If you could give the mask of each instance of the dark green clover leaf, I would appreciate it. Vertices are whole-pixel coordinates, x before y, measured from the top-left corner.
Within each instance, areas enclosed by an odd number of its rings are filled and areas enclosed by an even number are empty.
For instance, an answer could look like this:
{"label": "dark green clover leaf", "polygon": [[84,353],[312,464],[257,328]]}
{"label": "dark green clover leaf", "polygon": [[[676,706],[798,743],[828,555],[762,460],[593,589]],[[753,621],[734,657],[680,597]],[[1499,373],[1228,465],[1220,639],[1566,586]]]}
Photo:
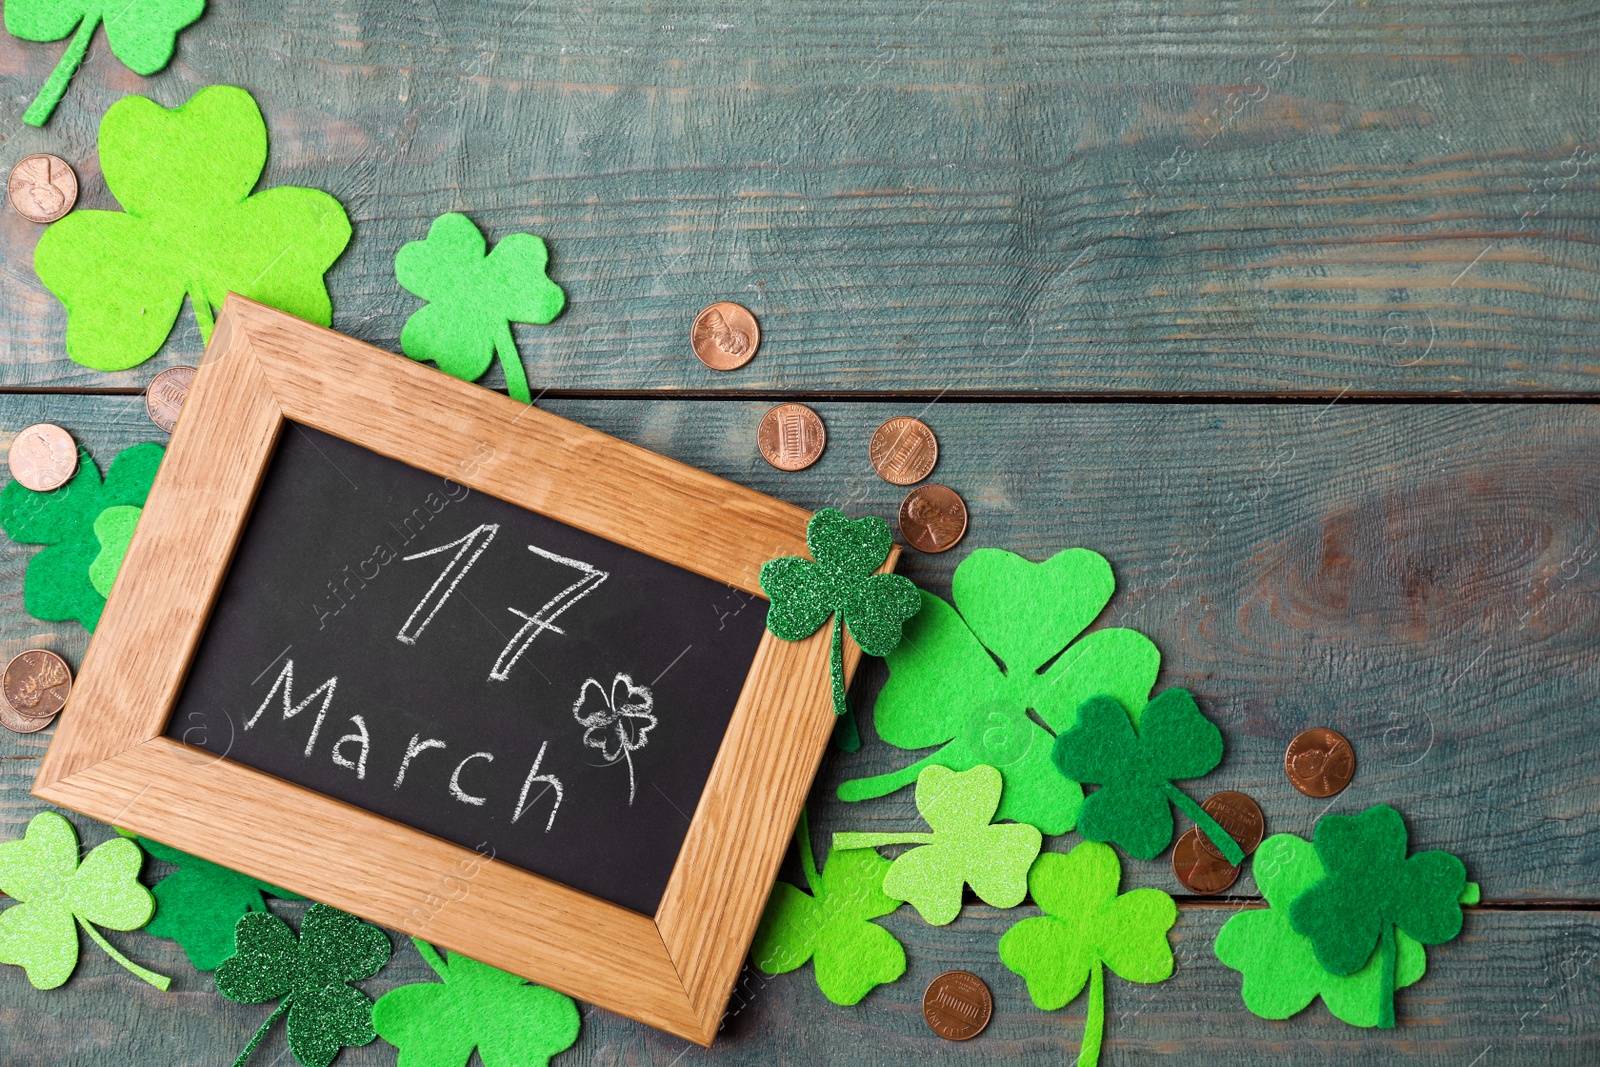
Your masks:
{"label": "dark green clover leaf", "polygon": [[814,861],[806,817],[803,812],[797,830],[802,867],[811,895],[786,882],[776,883],[752,943],[751,956],[756,966],[766,974],[787,973],[814,959],[816,985],[831,1002],[846,1006],[856,1004],[876,986],[896,981],[906,970],[905,950],[890,932],[869,920],[893,913],[902,903],[881,890],[891,863],[868,849],[834,851],[820,873]]}
{"label": "dark green clover leaf", "polygon": [[1077,724],[1056,739],[1052,756],[1057,768],[1068,780],[1102,785],[1084,801],[1077,825],[1081,835],[1091,841],[1113,841],[1136,858],[1152,859],[1170,844],[1174,827],[1169,801],[1190,817],[1232,865],[1243,862],[1241,846],[1196,803],[1172,784],[1172,780],[1202,777],[1216,767],[1223,755],[1223,739],[1217,727],[1201,713],[1191,695],[1183,689],[1168,689],[1145,705],[1137,727],[1119,702],[1109,697],[1095,697],[1080,707]]}
{"label": "dark green clover leaf", "polygon": [[318,902],[306,910],[298,939],[285,920],[269,913],[250,913],[239,919],[235,934],[237,952],[216,969],[215,986],[224,997],[248,1005],[278,999],[279,1005],[256,1032],[234,1064],[238,1067],[249,1058],[275,1021],[287,1013],[288,1044],[296,1060],[306,1067],[327,1067],[343,1047],[365,1045],[375,1039],[370,998],[349,984],[372,976],[389,960],[393,949],[383,930]]}
{"label": "dark green clover leaf", "polygon": [[785,557],[767,561],[761,568],[760,583],[770,600],[766,627],[781,640],[798,641],[811,636],[833,616],[834,621],[830,662],[834,710],[838,716],[846,713],[842,639],[845,626],[865,654],[885,657],[900,644],[903,624],[920,610],[923,602],[915,585],[902,575],[874,573],[887,561],[894,539],[885,521],[873,515],[852,521],[835,508],[818,510],[807,526],[807,545],[813,559]]}
{"label": "dark green clover leaf", "polygon": [[1393,998],[1397,982],[1397,929],[1424,945],[1439,944],[1456,937],[1462,926],[1461,896],[1467,882],[1464,864],[1445,851],[1429,851],[1407,858],[1407,832],[1399,812],[1386,805],[1377,805],[1356,816],[1327,816],[1317,823],[1314,838],[1315,851],[1326,874],[1289,905],[1290,926],[1310,940],[1319,964],[1334,975],[1350,975],[1365,967],[1376,946],[1381,954],[1378,1027],[1394,1026]]}
{"label": "dark green clover leaf", "polygon": [[1151,640],[1131,629],[1105,628],[1079,637],[1107,606],[1116,587],[1109,562],[1091,550],[1070,548],[1039,564],[1002,549],[976,549],[956,569],[952,586],[954,605],[924,591],[922,611],[907,625],[904,641],[887,657],[889,676],[872,713],[877,733],[889,744],[902,749],[940,748],[906,767],[887,774],[842,783],[837,795],[850,802],[878,797],[913,783],[927,766],[938,765],[960,771],[981,765],[996,766],[1006,779],[998,817],[1028,823],[1051,835],[1072,829],[1084,796],[1078,785],[1057,773],[1049,760],[1053,735],[1071,726],[1083,701],[1100,694],[1114,697],[1134,714],[1146,704],[1161,657]]}
{"label": "dark green clover leaf", "polygon": [[156,914],[144,930],[153,936],[175,940],[181,945],[193,966],[200,971],[214,970],[235,952],[235,930],[238,920],[247,913],[267,913],[263,894],[297,901],[301,897],[206,860],[141,837],[138,844],[154,858],[179,866],[179,870],[156,883],[151,891],[156,901]]}

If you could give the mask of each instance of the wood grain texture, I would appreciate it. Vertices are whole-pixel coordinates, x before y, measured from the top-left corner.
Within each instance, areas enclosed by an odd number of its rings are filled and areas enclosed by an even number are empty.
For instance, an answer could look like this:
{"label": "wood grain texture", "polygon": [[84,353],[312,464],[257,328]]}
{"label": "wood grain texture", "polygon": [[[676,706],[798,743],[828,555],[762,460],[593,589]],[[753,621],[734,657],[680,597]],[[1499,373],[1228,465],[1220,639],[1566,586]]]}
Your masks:
{"label": "wood grain texture", "polygon": [[[1135,0],[925,4],[638,2],[582,5],[249,2],[216,6],[181,37],[173,65],[149,80],[131,75],[98,39],[48,127],[35,131],[18,120],[63,47],[0,39],[0,170],[31,151],[55,151],[78,167],[84,207],[113,208],[95,156],[95,124],[115,98],[137,91],[174,106],[208,83],[241,84],[262,104],[273,144],[264,183],[326,188],[349,209],[356,235],[329,277],[337,329],[391,349],[418,301],[395,283],[393,255],[444,210],[468,211],[493,240],[523,230],[545,236],[570,306],[552,326],[517,329],[534,389],[1118,392],[1592,392],[1600,382],[1600,154],[1594,111],[1600,8],[1593,0],[1486,5],[1465,0],[1277,0],[1248,6],[1221,0],[1156,10]],[[0,212],[0,385],[141,388],[161,366],[194,361],[201,345],[188,312],[159,359],[117,375],[96,374],[64,358],[62,309],[30,270],[39,227]],[[715,298],[741,299],[762,320],[763,350],[743,372],[720,376],[691,359],[686,338],[693,313]]]}

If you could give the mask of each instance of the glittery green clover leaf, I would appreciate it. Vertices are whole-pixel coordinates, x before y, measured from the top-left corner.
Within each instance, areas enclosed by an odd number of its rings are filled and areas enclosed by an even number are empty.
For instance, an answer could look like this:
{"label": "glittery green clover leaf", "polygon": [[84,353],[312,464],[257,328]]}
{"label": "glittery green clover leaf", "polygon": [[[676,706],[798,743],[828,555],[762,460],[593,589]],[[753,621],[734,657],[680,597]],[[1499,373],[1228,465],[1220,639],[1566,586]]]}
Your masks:
{"label": "glittery green clover leaf", "polygon": [[846,714],[842,639],[845,626],[865,654],[885,657],[901,644],[903,624],[917,613],[923,604],[916,586],[902,575],[874,573],[887,561],[894,539],[886,521],[873,515],[852,521],[836,509],[819,510],[807,524],[807,546],[813,559],[786,557],[769,560],[761,568],[759,580],[770,601],[766,627],[781,640],[796,641],[810,637],[833,616],[830,666],[835,715]]}
{"label": "glittery green clover leaf", "polygon": [[411,315],[401,332],[401,349],[411,359],[433,361],[448,374],[470,382],[482,376],[497,356],[505,376],[510,397],[525,403],[531,402],[529,386],[510,326],[511,322],[546,324],[557,316],[565,304],[564,291],[546,276],[548,254],[542,238],[521,232],[504,237],[490,253],[483,234],[466,215],[451,212],[434,219],[426,239],[405,244],[395,258],[395,272],[400,285],[429,303]]}
{"label": "glittery green clover leaf", "polygon": [[[1320,995],[1331,1014],[1352,1025],[1370,1028],[1379,1024],[1382,996],[1381,954],[1372,954],[1361,968],[1349,975],[1335,975],[1319,964],[1310,939],[1294,931],[1288,915],[1291,903],[1326,875],[1313,844],[1292,834],[1278,834],[1264,840],[1252,858],[1253,877],[1270,907],[1242,912],[1227,920],[1217,935],[1213,949],[1220,962],[1242,973],[1242,998],[1250,1012],[1267,1019],[1285,1019],[1301,1011]],[[1426,970],[1425,946],[1403,932],[1396,931],[1394,989],[1418,982]],[[1478,885],[1468,882],[1459,899],[1462,904],[1477,903]]]}
{"label": "glittery green clover leaf", "polygon": [[424,982],[398,987],[381,996],[372,1012],[373,1027],[384,1040],[399,1047],[400,1067],[465,1067],[476,1048],[484,1067],[545,1067],[551,1057],[573,1045],[580,1031],[580,1015],[572,998],[452,952],[445,962],[431,945],[413,937],[414,946],[444,983]]}
{"label": "glittery green clover leaf", "polygon": [[1109,694],[1135,713],[1143,707],[1156,678],[1161,656],[1148,637],[1129,629],[1104,629],[1079,637],[1109,604],[1115,585],[1109,562],[1091,550],[1070,548],[1039,564],[1001,549],[977,549],[956,568],[953,583],[954,606],[924,591],[922,611],[907,625],[905,640],[887,658],[889,677],[876,702],[873,721],[880,738],[899,749],[941,748],[896,772],[842,783],[837,794],[848,802],[880,797],[912,783],[928,765],[964,770],[981,764],[998,767],[1006,780],[998,817],[1028,823],[1048,834],[1063,834],[1075,825],[1084,794],[1075,782],[1063,778],[1050,763],[1052,735],[1071,726],[1084,699]]}
{"label": "glittery green clover leaf", "polygon": [[964,883],[971,886],[980,899],[995,907],[1008,908],[1018,905],[1027,894],[1029,869],[1042,848],[1042,833],[1030,824],[991,824],[1001,798],[1003,779],[997,768],[981,765],[960,773],[941,766],[929,766],[917,779],[916,804],[933,833],[836,833],[833,842],[835,851],[908,843],[920,844],[894,860],[881,888],[889,897],[910,902],[927,922],[938,927],[954,920],[960,911]]}
{"label": "glittery green clover leaf", "polygon": [[152,936],[175,940],[181,945],[193,966],[200,971],[214,970],[235,952],[235,926],[245,913],[267,913],[263,894],[297,900],[301,897],[206,860],[141,837],[138,842],[153,857],[181,868],[154,885],[152,891],[156,904],[156,914],[144,930]]}
{"label": "glittery green clover leaf", "polygon": [[138,74],[148,76],[162,69],[172,57],[178,32],[197,20],[205,9],[205,0],[7,0],[4,9],[5,30],[19,38],[36,42],[57,41],[76,30],[68,47],[23,117],[25,123],[38,127],[47,122],[85,55],[98,24],[105,22],[107,42],[116,58]]}
{"label": "glittery green clover leaf", "polygon": [[1088,982],[1090,998],[1078,1065],[1088,1067],[1098,1062],[1104,1031],[1104,966],[1128,981],[1150,984],[1166,980],[1174,971],[1174,957],[1167,939],[1178,913],[1172,898],[1158,889],[1142,888],[1118,895],[1121,867],[1112,848],[1101,843],[1083,842],[1067,854],[1043,853],[1027,878],[1034,900],[1046,915],[1018,922],[1000,938],[998,950],[1002,963],[1025,980],[1035,1006],[1047,1011],[1059,1009],[1075,998]]}
{"label": "glittery green clover leaf", "polygon": [[101,843],[79,862],[79,842],[73,825],[60,815],[46,810],[33,817],[22,839],[0,844],[0,891],[19,902],[0,913],[0,962],[22,966],[36,989],[53,989],[63,984],[78,965],[79,947],[75,922],[114,960],[139,978],[164,991],[171,981],[127,960],[96,930],[96,925],[118,930],[137,930],[149,920],[155,907],[151,893],[137,880],[143,858],[136,845],[120,836]]}
{"label": "glittery green clover leaf", "polygon": [[1440,944],[1455,937],[1462,926],[1460,899],[1466,884],[1465,866],[1457,857],[1436,849],[1407,858],[1407,832],[1399,812],[1386,805],[1376,805],[1356,816],[1325,816],[1315,827],[1314,845],[1325,874],[1289,904],[1289,925],[1310,940],[1317,962],[1334,975],[1353,975],[1367,965],[1376,945],[1379,954],[1378,1027],[1394,1027],[1394,992],[1399,984],[1397,930],[1424,944]]}
{"label": "glittery green clover leaf", "polygon": [[331,321],[331,306],[323,277],[349,241],[352,227],[340,203],[324,192],[285,185],[251,194],[267,163],[267,130],[260,111],[250,94],[234,86],[213,86],[198,91],[184,105],[168,110],[141,96],[124,97],[108,110],[99,127],[99,156],[106,184],[125,211],[77,210],[46,228],[33,255],[36,274],[67,308],[66,349],[72,359],[97,370],[112,371],[136,366],[157,352],[172,329],[188,294],[204,340],[209,342],[215,313],[229,290],[326,327]]}
{"label": "glittery green clover leaf", "polygon": [[126,448],[114,460],[103,482],[90,454],[80,447],[78,472],[67,484],[49,492],[34,492],[14,480],[0,491],[0,526],[15,542],[48,546],[29,561],[24,582],[24,608],[36,618],[54,621],[75,619],[92,632],[97,625],[126,543],[111,557],[111,546],[101,540],[102,533],[115,542],[126,525],[129,539],[164,454],[161,444],[147,443]]}
{"label": "glittery green clover leaf", "polygon": [[1238,843],[1195,802],[1172,784],[1172,780],[1202,777],[1216,767],[1224,753],[1221,732],[1199,709],[1188,691],[1168,688],[1145,705],[1137,726],[1119,702],[1109,697],[1094,697],[1082,705],[1076,725],[1056,738],[1053,751],[1055,766],[1066,779],[1102,786],[1084,801],[1077,828],[1088,841],[1113,841],[1135,858],[1152,859],[1169,845],[1175,827],[1169,803],[1180,807],[1233,865],[1241,863],[1244,855]]}
{"label": "glittery green clover leaf", "polygon": [[832,852],[820,874],[814,860],[806,816],[803,812],[797,830],[802,869],[811,894],[783,881],[776,884],[757,929],[751,949],[752,960],[766,974],[787,973],[814,959],[817,986],[830,1001],[845,1006],[856,1004],[878,985],[892,983],[907,969],[904,948],[890,932],[869,920],[893,913],[902,902],[883,893],[882,884],[891,864],[870,849]]}
{"label": "glittery green clover leaf", "polygon": [[234,933],[238,951],[215,970],[216,990],[228,999],[251,1005],[277,999],[278,1007],[257,1030],[233,1065],[239,1067],[249,1058],[274,1023],[287,1012],[288,1045],[295,1059],[305,1067],[327,1067],[342,1048],[364,1045],[375,1039],[370,998],[349,984],[372,976],[388,962],[393,949],[384,931],[324,904],[314,903],[306,911],[298,938],[284,920],[270,913],[253,912],[240,917]]}

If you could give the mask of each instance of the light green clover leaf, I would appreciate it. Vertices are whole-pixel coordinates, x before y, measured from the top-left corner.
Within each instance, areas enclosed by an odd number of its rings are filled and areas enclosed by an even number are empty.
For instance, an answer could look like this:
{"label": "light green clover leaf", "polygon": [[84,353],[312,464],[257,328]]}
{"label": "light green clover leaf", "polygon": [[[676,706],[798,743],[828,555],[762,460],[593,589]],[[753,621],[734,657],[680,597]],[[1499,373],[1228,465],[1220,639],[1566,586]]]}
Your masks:
{"label": "light green clover leaf", "polygon": [[92,586],[103,597],[108,597],[142,511],[141,507],[130,505],[118,505],[103,510],[94,522],[92,528],[101,549],[89,566],[88,575]]}
{"label": "light green clover leaf", "polygon": [[178,941],[193,966],[200,971],[213,970],[235,953],[235,930],[238,919],[248,913],[267,913],[263,894],[298,900],[298,896],[225,867],[141,837],[137,841],[152,857],[179,866],[179,870],[156,883],[152,889],[157,912],[144,930],[153,936]]}
{"label": "light green clover leaf", "polygon": [[941,766],[928,766],[917,779],[916,805],[933,833],[836,833],[832,842],[836,851],[909,843],[920,844],[894,860],[881,888],[889,897],[910,902],[930,925],[944,925],[954,920],[960,911],[964,883],[971,886],[980,899],[993,906],[1007,908],[1017,905],[1027,894],[1029,869],[1043,844],[1039,829],[1023,823],[991,824],[1001,798],[1003,779],[997,768],[981,765],[960,773]]}

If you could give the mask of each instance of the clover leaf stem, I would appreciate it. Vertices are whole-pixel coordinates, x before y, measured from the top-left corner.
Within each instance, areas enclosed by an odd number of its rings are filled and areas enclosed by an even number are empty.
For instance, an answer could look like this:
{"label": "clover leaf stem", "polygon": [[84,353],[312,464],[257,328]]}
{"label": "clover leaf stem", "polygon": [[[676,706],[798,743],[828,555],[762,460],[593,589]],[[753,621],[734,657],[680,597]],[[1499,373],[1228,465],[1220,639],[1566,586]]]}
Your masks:
{"label": "clover leaf stem", "polygon": [[191,282],[189,289],[189,294],[194,313],[201,333],[203,345],[208,345],[214,325],[214,316],[203,287],[199,282]]}
{"label": "clover leaf stem", "polygon": [[1394,1002],[1397,956],[1397,949],[1394,923],[1385,923],[1380,938],[1380,949],[1381,953],[1378,1028],[1393,1028],[1395,1024]]}
{"label": "clover leaf stem", "polygon": [[887,845],[902,844],[931,844],[936,836],[932,833],[891,833],[841,832],[834,835],[832,845],[833,851],[842,851],[863,848],[875,848]]}
{"label": "clover leaf stem", "polygon": [[1078,1067],[1093,1067],[1098,1061],[1103,1040],[1104,1022],[1104,965],[1096,958],[1091,970],[1090,995],[1084,1035],[1078,1060]]}
{"label": "clover leaf stem", "polygon": [[23,120],[27,125],[42,127],[49,119],[84,57],[101,18],[100,11],[92,11],[84,16],[67,48],[56,66],[23,116]]}
{"label": "clover leaf stem", "polygon": [[808,887],[814,896],[821,896],[820,876],[816,865],[809,833],[807,810],[802,809],[796,829],[802,868]]}
{"label": "clover leaf stem", "polygon": [[438,976],[441,980],[448,981],[447,974],[448,967],[432,945],[416,937],[412,937],[411,940],[423,959]]}
{"label": "clover leaf stem", "polygon": [[830,659],[830,673],[834,711],[836,716],[844,715],[848,709],[846,701],[846,690],[843,673],[843,639],[844,622],[840,613],[834,613]]}
{"label": "clover leaf stem", "polygon": [[1201,806],[1167,780],[1161,780],[1162,789],[1175,806],[1194,822],[1231,865],[1237,866],[1242,863],[1244,856],[1242,848]]}
{"label": "clover leaf stem", "polygon": [[249,1058],[258,1046],[272,1026],[289,1010],[292,1000],[292,995],[283,998],[275,1010],[254,1034],[245,1048],[234,1062],[233,1067],[241,1067]]}
{"label": "clover leaf stem", "polygon": [[934,764],[944,749],[940,748],[923,758],[901,769],[872,777],[851,780],[841,783],[837,790],[838,798],[848,801],[858,801],[882,797],[914,783],[923,769]]}
{"label": "clover leaf stem", "polygon": [[148,970],[132,962],[115,949],[93,925],[78,916],[78,921],[92,940],[115,961],[138,977],[162,991],[166,991],[170,985],[170,978]]}
{"label": "clover leaf stem", "polygon": [[511,398],[527,404],[532,403],[529,387],[517,347],[508,322],[502,320],[495,341],[496,354],[501,364],[506,380],[508,392]]}

